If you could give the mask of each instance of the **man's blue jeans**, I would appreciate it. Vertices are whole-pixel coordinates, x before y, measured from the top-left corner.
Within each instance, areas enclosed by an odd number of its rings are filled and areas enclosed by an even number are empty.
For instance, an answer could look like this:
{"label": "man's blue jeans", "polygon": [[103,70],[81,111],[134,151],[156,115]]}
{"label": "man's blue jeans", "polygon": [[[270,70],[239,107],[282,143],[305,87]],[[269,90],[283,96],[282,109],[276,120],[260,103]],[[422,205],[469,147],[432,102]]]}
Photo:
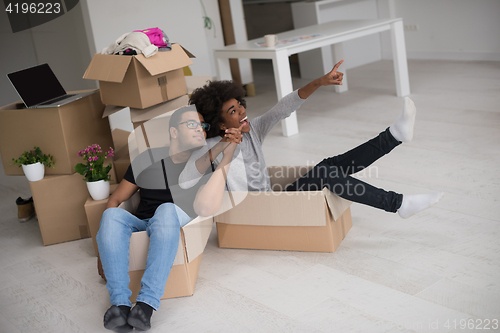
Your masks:
{"label": "man's blue jeans", "polygon": [[149,249],[145,271],[141,281],[141,288],[136,300],[146,303],[156,310],[160,307],[160,299],[163,295],[165,286],[177,252],[179,242],[180,228],[192,220],[185,212],[172,203],[164,203],[157,208],[153,217],[149,219],[141,220],[122,208],[110,208],[105,211],[102,216],[98,233],[96,237],[100,256],[109,291],[111,304],[117,306],[122,305],[131,306],[130,298],[132,293],[129,288],[129,253],[130,237],[133,232],[147,231],[150,241]]}

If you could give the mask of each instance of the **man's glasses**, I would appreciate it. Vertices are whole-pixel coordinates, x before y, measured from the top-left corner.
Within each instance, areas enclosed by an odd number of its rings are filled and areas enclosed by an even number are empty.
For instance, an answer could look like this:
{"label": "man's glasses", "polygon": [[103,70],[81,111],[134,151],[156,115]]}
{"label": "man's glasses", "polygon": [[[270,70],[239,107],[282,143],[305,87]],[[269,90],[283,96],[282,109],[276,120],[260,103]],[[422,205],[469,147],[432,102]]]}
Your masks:
{"label": "man's glasses", "polygon": [[210,124],[203,122],[201,123],[193,121],[187,121],[179,123],[179,125],[182,124],[186,123],[188,129],[195,129],[199,126],[201,126],[203,129],[204,130],[208,132],[210,128]]}

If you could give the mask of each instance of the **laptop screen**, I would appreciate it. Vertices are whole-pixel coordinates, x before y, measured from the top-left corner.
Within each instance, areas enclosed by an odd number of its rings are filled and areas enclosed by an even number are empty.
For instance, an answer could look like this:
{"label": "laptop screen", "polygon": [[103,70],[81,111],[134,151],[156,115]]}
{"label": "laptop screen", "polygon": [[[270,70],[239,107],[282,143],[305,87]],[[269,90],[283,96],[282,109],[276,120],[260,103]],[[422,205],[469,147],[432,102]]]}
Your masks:
{"label": "laptop screen", "polygon": [[66,92],[52,71],[48,64],[43,64],[16,72],[8,74],[7,75],[23,101],[27,107],[33,106],[49,100],[66,94]]}

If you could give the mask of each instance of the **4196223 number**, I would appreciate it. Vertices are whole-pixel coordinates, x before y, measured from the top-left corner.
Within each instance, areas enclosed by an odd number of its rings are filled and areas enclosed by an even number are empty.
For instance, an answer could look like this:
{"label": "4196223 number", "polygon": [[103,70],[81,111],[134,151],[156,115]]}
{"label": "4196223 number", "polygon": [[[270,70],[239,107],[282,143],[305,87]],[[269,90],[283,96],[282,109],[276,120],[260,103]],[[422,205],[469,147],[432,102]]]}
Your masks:
{"label": "4196223 number", "polygon": [[443,326],[448,329],[467,329],[484,330],[488,330],[492,329],[495,330],[499,328],[499,319],[471,319],[465,320],[467,319],[456,320],[456,319],[452,321],[448,319]]}
{"label": "4196223 number", "polygon": [[17,14],[21,13],[26,14],[28,13],[33,14],[59,14],[61,11],[61,3],[44,3],[40,2],[38,3],[9,3],[6,8],[6,12],[10,14]]}

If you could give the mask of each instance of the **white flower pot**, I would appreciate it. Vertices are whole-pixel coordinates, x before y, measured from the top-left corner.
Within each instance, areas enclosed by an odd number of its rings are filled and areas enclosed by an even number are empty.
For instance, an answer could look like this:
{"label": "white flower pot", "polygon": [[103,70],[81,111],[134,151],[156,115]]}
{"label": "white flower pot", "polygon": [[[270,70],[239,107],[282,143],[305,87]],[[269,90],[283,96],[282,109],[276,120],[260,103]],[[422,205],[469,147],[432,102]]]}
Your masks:
{"label": "white flower pot", "polygon": [[108,198],[110,194],[110,181],[100,180],[99,181],[89,182],[86,183],[90,194],[92,198],[93,199],[97,201],[98,200],[102,200]]}
{"label": "white flower pot", "polygon": [[39,162],[27,165],[22,165],[22,168],[26,177],[27,177],[28,181],[33,182],[38,181],[44,178],[45,166],[45,165]]}

